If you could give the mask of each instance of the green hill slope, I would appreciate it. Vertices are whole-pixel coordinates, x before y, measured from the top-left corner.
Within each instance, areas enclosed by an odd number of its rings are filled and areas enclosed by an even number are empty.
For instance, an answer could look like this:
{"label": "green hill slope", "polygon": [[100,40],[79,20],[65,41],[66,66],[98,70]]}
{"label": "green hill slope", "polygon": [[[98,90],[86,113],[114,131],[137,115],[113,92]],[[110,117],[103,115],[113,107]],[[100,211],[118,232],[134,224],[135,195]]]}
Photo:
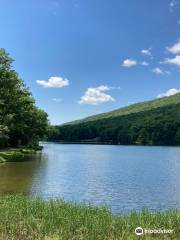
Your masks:
{"label": "green hill slope", "polygon": [[54,133],[48,140],[66,142],[98,143],[115,144],[123,144],[127,145],[130,144],[153,145],[180,145],[180,94],[176,94],[176,95],[142,103],[136,104],[104,114],[97,115],[78,121],[56,127]]}
{"label": "green hill slope", "polygon": [[180,93],[174,95],[173,96],[160,98],[154,100],[133,104],[129,106],[125,107],[119,109],[104,113],[95,115],[82,119],[66,123],[66,125],[69,124],[77,124],[81,123],[86,122],[103,119],[106,118],[121,116],[126,115],[133,113],[137,113],[140,112],[154,109],[160,107],[166,106],[168,105],[180,103]]}

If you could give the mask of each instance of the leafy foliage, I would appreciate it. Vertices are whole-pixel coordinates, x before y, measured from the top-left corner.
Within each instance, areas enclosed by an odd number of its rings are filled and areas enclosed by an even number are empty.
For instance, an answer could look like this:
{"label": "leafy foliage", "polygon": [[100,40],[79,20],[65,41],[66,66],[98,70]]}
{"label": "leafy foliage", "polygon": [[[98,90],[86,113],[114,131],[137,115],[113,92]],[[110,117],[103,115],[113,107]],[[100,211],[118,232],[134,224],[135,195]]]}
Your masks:
{"label": "leafy foliage", "polygon": [[0,49],[0,147],[13,146],[26,145],[34,143],[46,133],[46,129],[48,125],[47,114],[43,110],[39,109],[35,106],[35,101],[28,89],[18,75],[12,68],[12,64],[13,60],[9,56],[9,55],[4,49]]}

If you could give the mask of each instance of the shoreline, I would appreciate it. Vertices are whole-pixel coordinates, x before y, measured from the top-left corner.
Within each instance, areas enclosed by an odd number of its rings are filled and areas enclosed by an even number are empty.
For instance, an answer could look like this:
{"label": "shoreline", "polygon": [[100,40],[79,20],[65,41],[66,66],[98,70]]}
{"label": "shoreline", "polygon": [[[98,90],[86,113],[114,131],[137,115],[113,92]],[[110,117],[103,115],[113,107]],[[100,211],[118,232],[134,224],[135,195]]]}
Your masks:
{"label": "shoreline", "polygon": [[70,145],[71,144],[77,144],[92,145],[103,145],[118,146],[128,146],[143,147],[180,147],[180,145],[149,145],[133,144],[119,144],[104,142],[82,141],[71,141],[73,142],[67,141],[43,141],[40,143],[49,143],[64,144]]}
{"label": "shoreline", "polygon": [[162,212],[152,212],[147,209],[143,209],[140,213],[133,210],[127,214],[120,213],[114,216],[108,208],[102,206],[98,207],[90,205],[79,204],[71,202],[66,202],[60,199],[46,201],[40,198],[29,197],[22,195],[5,195],[0,197],[0,209],[1,213],[0,218],[0,236],[4,239],[27,239],[70,240],[88,239],[91,240],[104,240],[137,239],[137,237],[134,232],[135,228],[140,227],[144,229],[167,229],[174,230],[169,234],[145,234],[146,239],[166,239],[179,239],[180,229],[179,223],[180,217],[180,210],[176,209],[173,209]]}
{"label": "shoreline", "polygon": [[26,161],[28,156],[30,156],[32,154],[38,152],[36,151],[41,151],[43,147],[41,146],[38,146],[34,147],[30,147],[32,148],[26,147],[15,148],[11,148],[1,149],[0,152],[0,163],[11,162],[17,162]]}

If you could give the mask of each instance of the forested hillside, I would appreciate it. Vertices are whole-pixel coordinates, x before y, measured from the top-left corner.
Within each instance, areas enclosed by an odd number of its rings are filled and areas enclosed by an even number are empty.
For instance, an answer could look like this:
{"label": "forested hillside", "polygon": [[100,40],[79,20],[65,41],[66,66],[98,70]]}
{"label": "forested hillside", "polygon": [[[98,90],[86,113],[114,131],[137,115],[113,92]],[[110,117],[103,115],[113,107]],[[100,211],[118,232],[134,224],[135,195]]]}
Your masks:
{"label": "forested hillside", "polygon": [[18,75],[13,69],[12,66],[13,60],[9,56],[9,55],[4,49],[0,49],[0,148],[4,147],[21,146],[30,145],[36,143],[39,139],[43,137],[46,132],[48,125],[47,114],[43,110],[39,109],[35,106],[35,101],[28,89]]}
{"label": "forested hillside", "polygon": [[86,122],[103,119],[106,118],[121,116],[130,114],[154,109],[160,107],[166,106],[168,105],[180,103],[180,93],[172,96],[166,97],[165,97],[149,101],[142,102],[134,104],[108,112],[103,113],[87,117],[87,118],[82,119],[74,121],[65,124],[63,125],[70,124],[74,124]]}
{"label": "forested hillside", "polygon": [[[49,139],[54,141],[77,142],[91,142],[115,144],[132,144],[155,145],[180,145],[180,93],[173,96],[155,100],[150,102],[133,105],[128,107],[129,113],[122,115],[113,117],[110,112],[110,117],[107,117],[96,120],[85,121],[80,123],[69,124],[56,127],[56,134],[53,134]],[[113,112],[123,112],[125,108],[118,110]],[[138,106],[140,110],[140,108],[143,106],[142,111],[136,111]]]}

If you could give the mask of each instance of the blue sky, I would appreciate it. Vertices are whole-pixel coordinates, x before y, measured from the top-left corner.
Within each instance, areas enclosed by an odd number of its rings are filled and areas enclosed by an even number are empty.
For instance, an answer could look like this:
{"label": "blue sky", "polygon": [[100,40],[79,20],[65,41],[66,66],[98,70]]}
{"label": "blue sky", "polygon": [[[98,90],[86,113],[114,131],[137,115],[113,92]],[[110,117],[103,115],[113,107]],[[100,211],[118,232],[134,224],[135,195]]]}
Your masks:
{"label": "blue sky", "polygon": [[130,0],[34,0],[27,1],[21,0],[0,0],[0,46],[6,49],[15,60],[14,67],[29,88],[36,100],[37,105],[48,113],[51,124],[57,124],[85,117],[90,115],[115,109],[136,102],[148,100],[160,96],[174,94],[180,90],[180,1],[168,0],[140,0],[136,1]]}

